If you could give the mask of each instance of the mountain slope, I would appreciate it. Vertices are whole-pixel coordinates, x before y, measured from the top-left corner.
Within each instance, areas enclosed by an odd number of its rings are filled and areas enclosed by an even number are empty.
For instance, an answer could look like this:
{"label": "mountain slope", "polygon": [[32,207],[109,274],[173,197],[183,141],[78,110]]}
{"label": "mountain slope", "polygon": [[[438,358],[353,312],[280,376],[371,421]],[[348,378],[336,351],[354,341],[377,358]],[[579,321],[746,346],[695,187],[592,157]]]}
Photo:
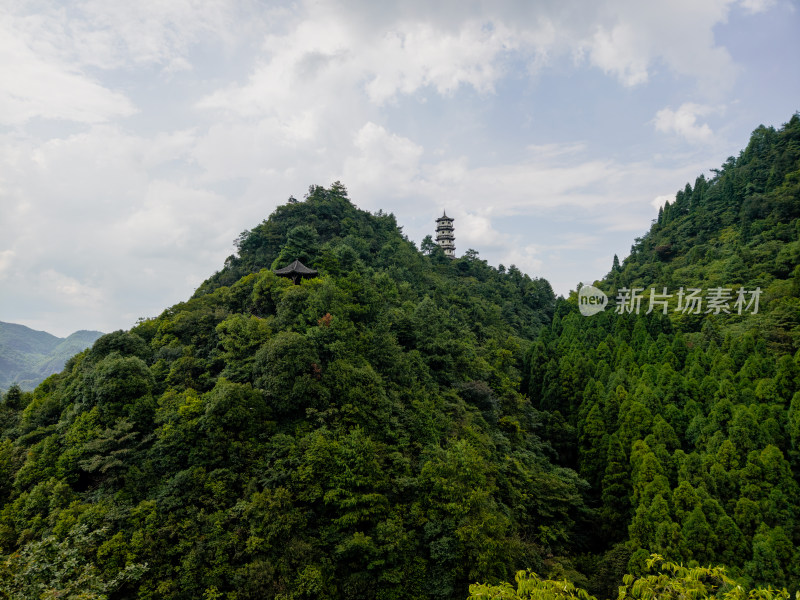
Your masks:
{"label": "mountain slope", "polygon": [[[577,294],[558,305],[552,325],[544,329],[527,353],[524,386],[534,405],[558,425],[544,435],[560,452],[561,464],[579,472],[590,483],[589,503],[600,516],[588,536],[589,555],[580,563],[594,593],[612,597],[623,572],[643,573],[650,552],[687,564],[720,564],[746,585],[785,586],[794,592],[800,588],[800,334],[800,118],[796,114],[780,131],[759,127],[741,156],[729,159],[709,182],[701,177],[664,207],[650,231],[635,243],[629,257],[596,284],[612,299],[605,311],[587,317],[580,314]],[[763,290],[758,311],[734,309],[737,288]],[[703,304],[698,311],[679,304],[679,289],[702,289]],[[732,290],[728,313],[708,303],[713,287]],[[648,314],[650,289],[673,296]],[[644,294],[639,312],[629,301],[631,288],[640,288]]]}
{"label": "mountain slope", "polygon": [[[800,120],[796,115],[781,131],[757,130],[747,151],[728,161],[714,178],[681,191],[624,262],[597,284],[613,298],[609,309],[589,317],[580,315],[577,295],[557,303],[548,282],[492,268],[473,251],[453,261],[426,240],[421,253],[404,237],[392,215],[365,213],[352,205],[343,186],[311,187],[305,201],[292,200],[236,240],[237,252],[187,300],[130,330],[103,336],[32,393],[8,392],[0,407],[0,591],[12,598],[80,594],[86,598],[464,598],[469,582],[508,580],[519,567],[572,581],[603,597],[615,597],[622,572],[642,573],[651,551],[683,563],[719,563],[742,583],[800,588],[800,354],[797,350],[797,265]],[[677,294],[669,299],[667,314],[614,310],[619,287],[702,287],[763,288],[761,311],[677,311]],[[270,271],[298,258],[321,275],[296,286]]]}
{"label": "mountain slope", "polygon": [[31,390],[48,376],[60,371],[70,357],[92,345],[96,339],[103,335],[102,332],[78,331],[65,338],[59,338],[43,331],[36,331],[22,325],[0,322],[0,389],[5,389],[16,382],[22,389]]}
{"label": "mountain slope", "polygon": [[[646,235],[636,241],[620,269],[613,268],[601,286],[613,295],[620,288],[664,286],[673,291],[691,285],[707,290],[717,287],[732,289],[733,296],[739,287],[762,290],[759,315],[725,317],[723,327],[741,330],[758,329],[777,350],[795,352],[800,346],[800,188],[800,116],[796,113],[780,131],[761,126],[754,131],[747,147],[737,158],[730,157],[708,182],[702,175],[676,194],[675,200],[659,211],[658,219]],[[691,314],[680,314],[678,319],[683,330],[696,330],[703,319]]]}
{"label": "mountain slope", "polygon": [[[421,253],[401,233],[392,215],[367,213],[352,206],[342,185],[312,187],[303,203],[293,200],[237,240],[238,252],[189,299],[130,330],[105,336],[30,394],[6,396],[2,409],[0,547],[5,558],[0,587],[11,596],[32,597],[44,590],[79,591],[88,597],[199,598],[464,598],[471,580],[511,576],[518,565],[570,569],[569,561],[555,557],[573,553],[588,516],[581,494],[584,484],[573,471],[553,465],[554,450],[540,440],[538,414],[518,391],[524,349],[551,318],[555,299],[547,281],[533,280],[513,268],[501,273],[469,251],[462,259],[448,260],[437,247]],[[321,274],[296,286],[268,270],[298,258]]]}

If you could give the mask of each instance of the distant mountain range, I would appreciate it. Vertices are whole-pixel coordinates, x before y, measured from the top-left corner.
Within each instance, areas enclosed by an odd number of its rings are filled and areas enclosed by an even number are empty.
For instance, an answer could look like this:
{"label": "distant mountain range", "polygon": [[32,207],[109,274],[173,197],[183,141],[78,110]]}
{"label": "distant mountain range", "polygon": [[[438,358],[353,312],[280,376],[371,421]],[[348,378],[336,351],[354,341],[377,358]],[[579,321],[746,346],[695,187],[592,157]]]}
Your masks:
{"label": "distant mountain range", "polygon": [[47,377],[62,370],[67,360],[74,355],[92,345],[104,333],[96,331],[79,330],[64,339],[43,331],[37,331],[19,324],[0,322],[0,390],[6,390],[15,382],[24,390],[32,390]]}

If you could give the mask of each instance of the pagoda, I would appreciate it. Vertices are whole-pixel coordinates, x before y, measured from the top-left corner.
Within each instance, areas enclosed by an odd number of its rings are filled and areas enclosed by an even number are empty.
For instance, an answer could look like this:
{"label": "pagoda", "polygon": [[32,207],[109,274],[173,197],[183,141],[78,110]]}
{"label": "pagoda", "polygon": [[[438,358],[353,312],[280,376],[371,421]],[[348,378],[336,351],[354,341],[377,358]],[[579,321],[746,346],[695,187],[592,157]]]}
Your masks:
{"label": "pagoda", "polygon": [[284,268],[274,270],[274,274],[292,279],[295,285],[299,285],[302,279],[309,279],[317,276],[318,272],[303,265],[299,260],[296,260]]}
{"label": "pagoda", "polygon": [[443,216],[436,219],[436,243],[440,246],[447,257],[454,259],[455,255],[453,219],[447,216],[444,210]]}

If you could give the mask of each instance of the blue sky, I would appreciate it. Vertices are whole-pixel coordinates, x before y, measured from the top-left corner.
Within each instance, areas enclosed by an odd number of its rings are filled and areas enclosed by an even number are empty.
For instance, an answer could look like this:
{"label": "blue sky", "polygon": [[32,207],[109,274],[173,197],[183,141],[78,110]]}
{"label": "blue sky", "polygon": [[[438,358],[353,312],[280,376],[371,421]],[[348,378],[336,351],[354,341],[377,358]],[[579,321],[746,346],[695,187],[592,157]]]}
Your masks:
{"label": "blue sky", "polygon": [[237,234],[258,224],[291,195],[301,198],[310,185],[343,181],[357,207],[394,213],[408,236],[417,243],[433,230],[442,209],[455,219],[457,255],[471,247],[492,264],[514,264],[532,276],[546,277],[560,294],[605,275],[616,252],[622,259],[655,218],[659,204],[745,146],[751,131],[761,123],[778,127],[800,108],[800,5],[787,0],[658,0],[370,2],[363,0],[311,0],[286,3],[217,0],[36,2],[0,5],[0,319],[64,335],[78,329],[119,330],[189,297],[198,284],[221,267]]}

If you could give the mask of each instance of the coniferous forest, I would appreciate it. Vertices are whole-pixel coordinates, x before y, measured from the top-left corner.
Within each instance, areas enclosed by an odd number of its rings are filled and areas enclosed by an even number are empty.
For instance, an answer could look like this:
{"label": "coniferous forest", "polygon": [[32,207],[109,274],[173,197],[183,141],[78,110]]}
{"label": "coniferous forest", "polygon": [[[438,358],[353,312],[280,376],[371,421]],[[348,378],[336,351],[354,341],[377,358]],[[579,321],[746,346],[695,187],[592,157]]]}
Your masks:
{"label": "coniferous forest", "polygon": [[[472,249],[452,261],[427,237],[417,250],[390,214],[356,209],[342,184],[311,187],[302,202],[293,198],[235,241],[236,253],[187,300],[127,330],[105,335],[30,393],[12,386],[0,404],[0,597],[111,599],[464,599],[472,592],[475,598],[617,597],[620,585],[630,586],[631,598],[696,596],[698,580],[725,577],[728,586],[800,589],[800,115],[779,129],[759,127],[741,154],[677,192],[624,260],[594,284],[610,296],[608,309],[592,316],[581,315],[578,294],[557,299],[547,281],[522,274],[516,267],[490,266]],[[725,310],[683,310],[677,290],[733,290]],[[272,272],[297,259],[321,274],[298,285]],[[655,555],[699,570],[668,567],[682,588],[651,576]],[[738,289],[760,290],[758,310],[735,310]],[[650,288],[671,293],[669,301],[646,314]],[[519,576],[519,595],[507,585],[521,568],[568,586]],[[643,289],[642,311],[631,311],[621,290]]]}

